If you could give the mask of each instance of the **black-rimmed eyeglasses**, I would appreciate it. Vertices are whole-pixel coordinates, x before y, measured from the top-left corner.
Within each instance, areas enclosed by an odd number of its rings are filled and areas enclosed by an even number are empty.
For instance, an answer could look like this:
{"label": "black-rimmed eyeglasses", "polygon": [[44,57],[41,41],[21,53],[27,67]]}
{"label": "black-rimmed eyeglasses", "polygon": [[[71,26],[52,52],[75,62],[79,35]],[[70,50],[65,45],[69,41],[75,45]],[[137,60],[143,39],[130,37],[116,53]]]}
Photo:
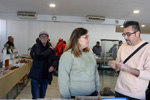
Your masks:
{"label": "black-rimmed eyeglasses", "polygon": [[137,33],[135,32],[132,33],[128,32],[125,34],[123,32],[122,36],[125,37],[127,34],[127,37],[132,36],[130,35]]}

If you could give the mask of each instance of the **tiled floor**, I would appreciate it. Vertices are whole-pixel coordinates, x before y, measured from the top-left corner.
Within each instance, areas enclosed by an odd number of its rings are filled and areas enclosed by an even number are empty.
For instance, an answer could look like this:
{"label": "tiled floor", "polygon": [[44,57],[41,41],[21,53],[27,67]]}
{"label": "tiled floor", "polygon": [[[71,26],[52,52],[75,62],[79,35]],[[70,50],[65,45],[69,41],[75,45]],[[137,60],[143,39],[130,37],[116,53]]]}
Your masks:
{"label": "tiled floor", "polygon": [[[101,89],[104,87],[111,87],[111,88],[113,92],[113,89],[115,85],[116,79],[117,79],[115,75],[115,77],[112,77],[111,73],[107,72],[105,72],[102,76],[100,73],[100,77]],[[58,77],[54,76],[53,78],[52,85],[49,85],[47,90],[45,98],[60,98],[60,95],[57,82]],[[31,89],[30,81],[27,85],[21,92],[17,97],[16,99],[30,99],[32,98]],[[112,96],[107,96],[107,98],[110,97],[114,97]],[[101,98],[104,98],[104,96],[101,96]],[[103,75],[106,74],[108,75]]]}
{"label": "tiled floor", "polygon": [[[53,79],[52,83],[53,84],[49,85],[48,86],[45,98],[60,98],[60,95],[57,82],[58,77],[54,76]],[[16,99],[31,99],[32,98],[31,89],[30,81],[27,85],[21,92],[17,97]]]}

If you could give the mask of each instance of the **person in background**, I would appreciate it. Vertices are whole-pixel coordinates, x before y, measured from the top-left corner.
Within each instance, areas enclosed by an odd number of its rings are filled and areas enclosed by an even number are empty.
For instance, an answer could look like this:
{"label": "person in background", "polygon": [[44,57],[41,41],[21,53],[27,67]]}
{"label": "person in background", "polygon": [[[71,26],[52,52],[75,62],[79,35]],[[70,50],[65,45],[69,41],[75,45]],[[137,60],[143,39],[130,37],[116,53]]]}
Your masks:
{"label": "person in background", "polygon": [[[9,35],[8,40],[5,44],[3,49],[6,48],[7,50],[7,54],[9,54],[13,53],[13,50],[15,49],[14,40],[14,39],[11,35],[10,37]],[[3,50],[2,49],[2,51],[3,51]]]}
{"label": "person in background", "polygon": [[95,46],[94,46],[92,50],[93,50],[94,54],[97,54],[95,55],[100,56],[101,52],[101,48],[100,43],[98,40]]}
{"label": "person in background", "polygon": [[120,40],[119,43],[119,47],[124,43]]}
{"label": "person in background", "polygon": [[92,50],[89,49],[89,37],[88,32],[86,29],[82,28],[76,28],[72,33],[70,37],[69,41],[60,59],[59,63],[58,80],[59,90],[62,98],[75,98],[75,96],[95,96],[99,95],[100,84],[99,81],[99,76],[96,65],[96,61],[93,53]]}
{"label": "person in background", "polygon": [[59,38],[58,41],[57,45],[55,47],[56,56],[60,58],[60,57],[63,53],[64,47],[63,39],[61,38]]}
{"label": "person in background", "polygon": [[55,46],[55,50],[57,58],[57,64],[54,75],[57,76],[58,76],[57,69],[58,71],[59,61],[60,57],[63,53],[63,51],[65,48],[66,44],[63,43],[63,39],[61,38],[59,38],[58,41],[57,45]]}
{"label": "person in background", "polygon": [[128,60],[125,64],[123,63],[126,58],[140,46],[144,43],[146,42],[140,38],[140,27],[138,22],[134,21],[128,21],[124,23],[124,28],[122,36],[123,36],[126,41],[126,43],[122,44],[118,51],[117,57],[117,61],[109,61],[108,64],[110,66],[114,69],[116,70],[120,70],[120,73],[116,83],[115,90],[116,93],[115,94],[116,97],[125,97],[129,99],[130,100],[145,100],[145,92],[148,86],[150,78],[150,45],[148,44],[146,45],[142,48],[133,56]]}
{"label": "person in background", "polygon": [[67,41],[63,40],[63,43],[66,44],[66,42]]}
{"label": "person in background", "polygon": [[47,32],[43,31],[41,33],[40,31],[39,38],[40,42],[36,43],[33,50],[34,54],[33,59],[33,64],[30,71],[28,75],[29,78],[31,78],[31,87],[32,99],[43,98],[45,97],[47,87],[48,83],[51,83],[52,79],[52,75],[51,73],[53,72],[54,68],[55,67],[57,63],[56,58],[54,51],[54,48],[50,46],[49,47],[48,40],[49,36]]}
{"label": "person in background", "polygon": [[117,56],[117,53],[118,49],[117,44],[114,44],[109,51],[109,52],[114,60],[116,60]]}

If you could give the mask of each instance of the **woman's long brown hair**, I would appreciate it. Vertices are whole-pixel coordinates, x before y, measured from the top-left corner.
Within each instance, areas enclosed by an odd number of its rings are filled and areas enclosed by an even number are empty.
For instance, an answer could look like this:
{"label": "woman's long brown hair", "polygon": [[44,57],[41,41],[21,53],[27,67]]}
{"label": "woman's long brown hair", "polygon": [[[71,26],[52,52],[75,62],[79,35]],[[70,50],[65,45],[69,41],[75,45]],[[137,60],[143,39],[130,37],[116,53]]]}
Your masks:
{"label": "woman's long brown hair", "polygon": [[[76,28],[72,33],[68,42],[65,48],[64,52],[70,49],[71,49],[71,53],[73,53],[75,57],[80,57],[81,56],[81,52],[79,48],[80,46],[78,42],[79,38],[83,35],[87,34],[88,32],[86,29],[82,28]],[[89,48],[88,47],[84,49],[83,48],[83,52],[89,52]]]}

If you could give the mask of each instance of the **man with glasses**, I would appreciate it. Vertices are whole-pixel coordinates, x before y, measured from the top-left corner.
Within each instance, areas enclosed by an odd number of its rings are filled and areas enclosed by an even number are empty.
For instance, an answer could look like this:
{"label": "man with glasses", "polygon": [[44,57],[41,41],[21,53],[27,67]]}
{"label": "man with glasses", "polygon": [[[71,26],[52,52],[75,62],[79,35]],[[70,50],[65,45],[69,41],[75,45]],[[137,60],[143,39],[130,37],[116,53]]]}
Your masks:
{"label": "man with glasses", "polygon": [[116,70],[120,70],[120,73],[115,87],[116,97],[126,97],[130,100],[141,100],[145,99],[145,92],[149,82],[150,78],[150,45],[148,44],[143,47],[124,64],[123,63],[126,58],[140,46],[144,43],[146,42],[140,38],[140,27],[138,22],[134,21],[128,21],[124,23],[124,30],[122,35],[126,41],[126,43],[122,44],[123,45],[119,48],[116,61],[109,61],[108,65],[112,67],[112,68]]}
{"label": "man with glasses", "polygon": [[31,79],[31,87],[32,99],[43,98],[45,97],[48,83],[50,84],[52,80],[52,73],[57,63],[56,58],[55,52],[53,47],[51,46],[49,46],[48,42],[49,36],[47,32],[43,31],[39,33],[39,39],[40,41],[35,44],[34,47],[33,51],[32,51],[34,55],[33,58],[33,64],[30,71],[28,75]]}

